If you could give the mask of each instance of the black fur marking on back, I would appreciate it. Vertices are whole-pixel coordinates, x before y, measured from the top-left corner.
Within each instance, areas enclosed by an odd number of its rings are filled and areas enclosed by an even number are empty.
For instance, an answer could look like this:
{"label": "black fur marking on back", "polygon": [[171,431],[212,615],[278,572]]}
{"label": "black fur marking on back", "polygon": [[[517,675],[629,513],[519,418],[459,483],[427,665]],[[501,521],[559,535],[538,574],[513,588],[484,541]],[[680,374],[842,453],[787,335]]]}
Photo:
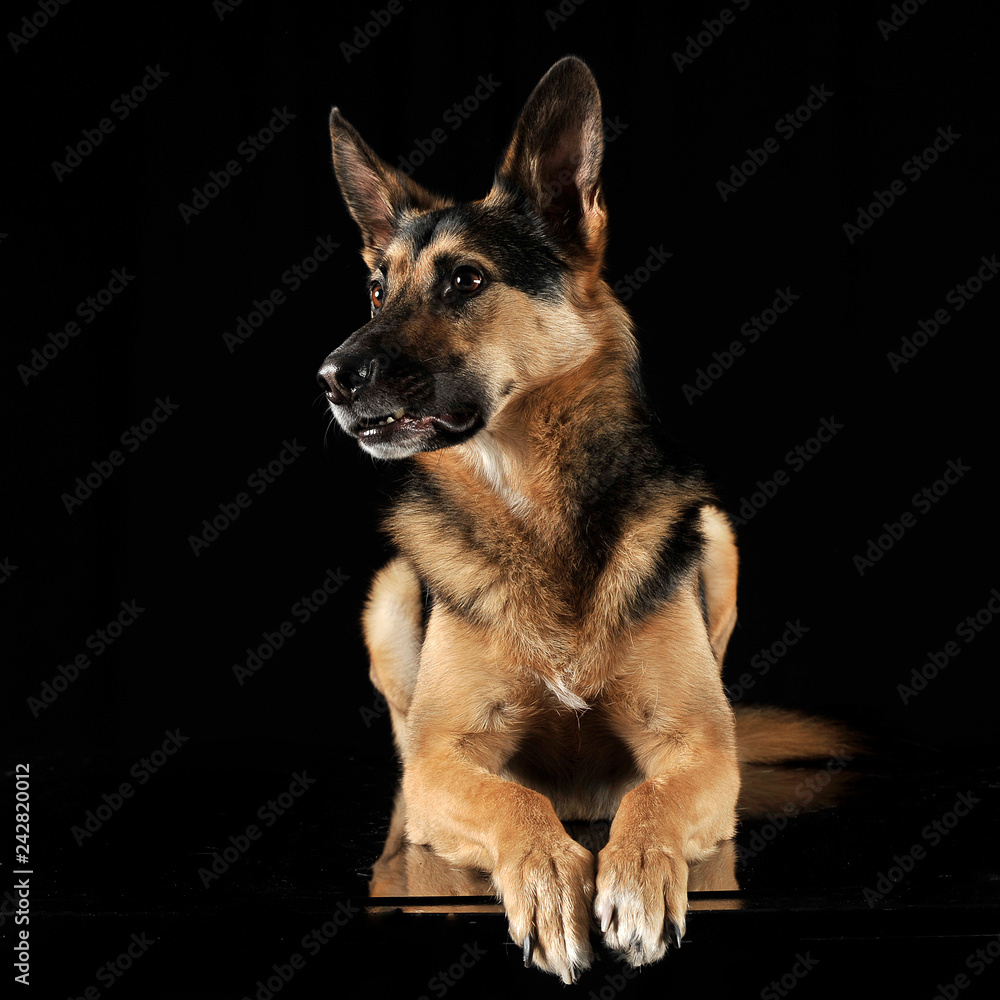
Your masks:
{"label": "black fur marking on back", "polygon": [[[561,557],[575,566],[570,578],[563,580],[565,598],[577,614],[585,614],[600,597],[601,575],[629,523],[629,513],[646,508],[666,491],[677,491],[688,499],[657,550],[654,570],[641,583],[633,600],[619,609],[619,626],[625,628],[640,623],[661,608],[687,579],[700,560],[705,541],[700,528],[702,507],[714,499],[698,468],[674,467],[649,440],[621,428],[633,446],[623,446],[615,434],[595,439],[583,467],[588,471],[567,484],[576,497]],[[475,512],[446,497],[428,472],[414,469],[408,480],[407,498],[446,521],[452,534],[459,537],[465,545],[489,559],[490,554],[478,532]],[[489,625],[479,609],[479,592],[462,594],[449,591],[443,581],[435,581],[433,597],[460,617],[474,624]]]}
{"label": "black fur marking on back", "polygon": [[676,492],[687,499],[680,514],[659,546],[653,573],[642,582],[631,606],[621,608],[622,625],[642,621],[667,601],[698,560],[704,543],[700,528],[700,507],[712,501],[711,493],[697,465],[675,464],[656,447],[645,428],[625,422],[591,441],[583,466],[583,477],[577,479],[578,512],[575,518],[579,533],[579,543],[586,553],[585,567],[578,577],[583,606],[598,596],[593,593],[608,560],[629,524],[629,513],[652,507],[665,492]]}
{"label": "black fur marking on back", "polygon": [[652,613],[669,599],[692,568],[696,566],[704,546],[704,539],[700,527],[702,501],[698,500],[687,507],[673,525],[670,533],[661,543],[657,556],[657,571],[643,583],[631,613],[640,620]]}

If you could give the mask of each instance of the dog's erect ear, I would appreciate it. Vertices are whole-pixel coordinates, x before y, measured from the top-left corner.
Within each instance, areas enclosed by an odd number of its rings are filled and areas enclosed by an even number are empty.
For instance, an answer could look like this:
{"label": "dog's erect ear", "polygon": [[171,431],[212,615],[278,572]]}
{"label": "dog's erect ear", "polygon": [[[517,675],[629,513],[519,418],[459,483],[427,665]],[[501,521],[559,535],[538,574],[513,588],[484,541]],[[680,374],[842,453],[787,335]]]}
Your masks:
{"label": "dog's erect ear", "polygon": [[605,215],[600,175],[603,154],[602,115],[600,94],[592,72],[580,59],[570,56],[559,60],[543,77],[526,103],[498,172],[494,193],[509,191],[512,185],[525,195],[562,243],[600,253],[603,246]]}
{"label": "dog's erect ear", "polygon": [[400,213],[405,210],[427,210],[446,207],[451,203],[434,195],[380,159],[362,139],[356,130],[340,113],[338,108],[333,108],[330,117],[334,170],[348,210],[360,228],[366,256],[384,250],[392,238]]}

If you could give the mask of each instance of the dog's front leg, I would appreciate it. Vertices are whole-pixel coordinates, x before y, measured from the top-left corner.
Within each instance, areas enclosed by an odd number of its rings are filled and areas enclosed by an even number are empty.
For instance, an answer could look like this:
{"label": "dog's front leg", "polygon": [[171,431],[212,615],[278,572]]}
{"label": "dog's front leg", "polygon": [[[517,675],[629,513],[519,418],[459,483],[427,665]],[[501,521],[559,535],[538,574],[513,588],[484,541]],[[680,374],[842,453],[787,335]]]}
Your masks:
{"label": "dog's front leg", "polygon": [[462,621],[436,606],[427,630],[416,689],[408,717],[408,733],[403,752],[408,837],[414,842],[427,844],[452,863],[487,870],[503,902],[508,918],[511,937],[524,949],[525,960],[571,983],[591,962],[590,928],[595,887],[593,855],[567,835],[548,797],[500,776],[536,713],[537,684],[502,671],[494,656],[483,655],[483,637],[475,635]]}
{"label": "dog's front leg", "polygon": [[473,762],[477,754],[470,744],[462,752],[439,745],[411,764],[404,785],[408,803],[413,803],[409,836],[430,845],[453,864],[478,867],[488,871],[507,913],[511,938],[523,948],[526,964],[532,963],[570,983],[591,964],[592,954],[589,938],[595,885],[593,855],[566,834],[548,799],[538,793],[501,778]]}
{"label": "dog's front leg", "polygon": [[736,809],[740,783],[732,712],[725,698],[714,655],[699,620],[696,599],[690,594],[670,608],[635,642],[635,654],[640,667],[621,677],[611,699],[615,707],[611,721],[630,748],[644,781],[623,796],[611,827],[608,844],[599,854],[595,914],[606,944],[637,966],[661,959],[669,943],[679,946],[684,933],[689,862],[706,859],[735,833]]}
{"label": "dog's front leg", "polygon": [[612,825],[608,844],[599,854],[595,911],[606,944],[636,966],[656,961],[663,956],[669,943],[678,947],[684,934],[687,903],[688,863],[709,857],[719,844],[734,834],[736,797],[739,785],[738,770],[721,759],[686,768],[667,766],[624,796]]}

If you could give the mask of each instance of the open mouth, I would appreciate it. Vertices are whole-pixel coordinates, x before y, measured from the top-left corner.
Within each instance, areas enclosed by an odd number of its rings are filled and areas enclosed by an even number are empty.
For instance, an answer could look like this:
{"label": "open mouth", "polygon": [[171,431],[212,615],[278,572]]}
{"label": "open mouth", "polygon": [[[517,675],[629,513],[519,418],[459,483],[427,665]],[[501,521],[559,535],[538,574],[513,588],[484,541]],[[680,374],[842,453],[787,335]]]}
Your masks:
{"label": "open mouth", "polygon": [[405,409],[399,408],[391,413],[376,418],[359,418],[357,436],[359,440],[367,443],[397,439],[404,436],[426,434],[438,431],[451,435],[459,435],[467,432],[475,426],[479,419],[479,412],[474,409],[461,409],[453,412],[420,416],[406,414]]}

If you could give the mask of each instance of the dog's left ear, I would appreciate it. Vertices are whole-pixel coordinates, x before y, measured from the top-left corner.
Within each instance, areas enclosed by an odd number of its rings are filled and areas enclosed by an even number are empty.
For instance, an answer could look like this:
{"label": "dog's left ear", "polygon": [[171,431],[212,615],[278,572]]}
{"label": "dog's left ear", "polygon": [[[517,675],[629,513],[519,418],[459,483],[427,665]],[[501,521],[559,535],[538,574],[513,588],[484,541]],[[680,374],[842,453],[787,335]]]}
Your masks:
{"label": "dog's left ear", "polygon": [[594,77],[587,65],[576,57],[568,56],[557,62],[540,81],[526,103],[498,172],[493,195],[510,195],[512,188],[526,197],[560,242],[569,249],[584,250],[599,255],[603,250],[606,217],[600,175],[603,153],[603,127],[600,94]]}
{"label": "dog's left ear", "polygon": [[448,201],[433,194],[382,160],[364,141],[356,130],[341,114],[338,108],[333,108],[330,117],[330,126],[335,174],[349,212],[360,228],[363,241],[363,256],[374,259],[390,242],[403,212],[407,210],[421,211],[447,207]]}

